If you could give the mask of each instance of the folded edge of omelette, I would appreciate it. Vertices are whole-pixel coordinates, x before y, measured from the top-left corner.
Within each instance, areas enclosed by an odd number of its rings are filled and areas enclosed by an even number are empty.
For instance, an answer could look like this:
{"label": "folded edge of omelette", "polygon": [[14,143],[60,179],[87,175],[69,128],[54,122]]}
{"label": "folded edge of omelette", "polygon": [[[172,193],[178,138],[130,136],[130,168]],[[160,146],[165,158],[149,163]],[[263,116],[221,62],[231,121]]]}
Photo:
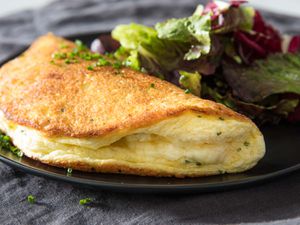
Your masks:
{"label": "folded edge of omelette", "polygon": [[[116,78],[111,69],[107,67],[94,71],[92,76],[83,76],[77,73],[85,73],[86,62],[80,62],[76,65],[65,67],[46,64],[63,40],[52,35],[46,35],[36,41],[20,60],[16,59],[0,70],[0,129],[12,138],[14,144],[23,151],[26,156],[50,165],[86,171],[156,176],[194,177],[212,175],[216,174],[241,172],[251,168],[264,156],[265,148],[263,136],[252,121],[216,103],[198,98],[190,94],[186,94],[180,89],[171,84],[153,77],[125,68],[123,71],[124,75]],[[49,74],[57,80],[59,87],[44,80]],[[91,83],[77,86],[69,80],[79,79],[80,85],[90,79]],[[63,115],[58,115],[58,106],[64,105],[66,109]],[[116,96],[105,93],[106,89],[119,91]],[[82,99],[90,99],[85,109],[80,104]],[[96,118],[93,124],[89,124],[87,116],[92,115]],[[153,84],[161,90],[149,90],[149,84]],[[96,88],[102,90],[98,95],[93,88],[94,83]],[[88,127],[93,132],[90,136],[84,126]],[[34,63],[25,57],[36,59]],[[51,121],[45,125],[41,121]],[[41,64],[44,65],[43,70],[39,69]],[[80,128],[85,135],[80,135]],[[36,56],[37,51],[42,54]],[[103,128],[106,132],[99,132]],[[53,130],[61,132],[52,133]],[[71,95],[71,100],[66,98]]]}

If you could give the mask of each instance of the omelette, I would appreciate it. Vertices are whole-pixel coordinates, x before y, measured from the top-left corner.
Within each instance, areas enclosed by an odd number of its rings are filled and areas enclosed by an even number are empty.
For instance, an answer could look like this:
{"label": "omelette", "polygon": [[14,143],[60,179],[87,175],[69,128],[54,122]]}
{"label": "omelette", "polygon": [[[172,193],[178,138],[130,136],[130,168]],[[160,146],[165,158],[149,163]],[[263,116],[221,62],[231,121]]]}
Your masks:
{"label": "omelette", "polygon": [[[21,55],[2,66],[0,70],[0,130],[10,136],[13,143],[28,157],[46,164],[76,170],[106,173],[118,173],[151,176],[196,177],[227,173],[241,172],[252,168],[264,156],[265,150],[264,137],[252,121],[220,104],[197,97],[161,79],[128,68],[105,62],[101,57],[92,53],[75,43],[49,33],[39,38]],[[94,63],[94,58],[103,63]],[[84,50],[84,54],[77,53]]]}

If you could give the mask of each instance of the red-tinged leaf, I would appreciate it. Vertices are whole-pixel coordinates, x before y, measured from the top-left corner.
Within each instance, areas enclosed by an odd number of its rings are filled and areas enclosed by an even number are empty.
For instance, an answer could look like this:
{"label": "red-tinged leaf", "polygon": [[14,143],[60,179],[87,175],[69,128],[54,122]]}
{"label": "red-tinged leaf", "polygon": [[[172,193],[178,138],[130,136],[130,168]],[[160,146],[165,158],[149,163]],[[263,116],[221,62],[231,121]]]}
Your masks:
{"label": "red-tinged leaf", "polygon": [[249,2],[245,0],[231,0],[230,3],[231,6],[234,7],[238,7],[242,4]]}
{"label": "red-tinged leaf", "polygon": [[220,12],[219,8],[217,4],[214,2],[212,1],[208,3],[205,7],[203,11],[203,14],[212,13],[211,18],[213,20],[214,20],[219,16]]}
{"label": "red-tinged leaf", "polygon": [[290,41],[288,48],[288,52],[293,53],[297,53],[300,49],[300,36],[294,36]]}
{"label": "red-tinged leaf", "polygon": [[250,63],[255,60],[265,58],[271,54],[282,52],[281,43],[281,37],[278,31],[274,29],[271,25],[265,23],[260,13],[256,11],[254,19],[253,33],[248,33],[241,31],[235,32],[234,37],[237,48],[242,58],[245,63]]}

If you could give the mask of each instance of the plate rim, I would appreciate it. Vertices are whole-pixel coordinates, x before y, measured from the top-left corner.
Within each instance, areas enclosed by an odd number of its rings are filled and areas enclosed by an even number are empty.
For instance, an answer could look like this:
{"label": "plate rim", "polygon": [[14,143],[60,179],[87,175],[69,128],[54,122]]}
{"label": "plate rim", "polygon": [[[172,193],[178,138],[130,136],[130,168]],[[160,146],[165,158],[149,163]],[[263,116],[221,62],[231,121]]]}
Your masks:
{"label": "plate rim", "polygon": [[191,191],[196,192],[212,192],[224,190],[234,189],[242,187],[266,182],[276,178],[282,177],[284,175],[288,175],[300,170],[300,163],[293,166],[265,174],[261,175],[257,175],[253,177],[242,178],[238,180],[234,181],[227,181],[215,183],[203,184],[146,184],[134,184],[122,183],[103,181],[99,181],[95,180],[76,177],[64,175],[49,171],[44,171],[37,168],[26,165],[5,156],[3,156],[0,151],[0,161],[7,165],[33,175],[50,179],[87,187],[100,189],[107,190],[112,190],[124,192],[141,192],[162,193],[187,192],[191,193]]}

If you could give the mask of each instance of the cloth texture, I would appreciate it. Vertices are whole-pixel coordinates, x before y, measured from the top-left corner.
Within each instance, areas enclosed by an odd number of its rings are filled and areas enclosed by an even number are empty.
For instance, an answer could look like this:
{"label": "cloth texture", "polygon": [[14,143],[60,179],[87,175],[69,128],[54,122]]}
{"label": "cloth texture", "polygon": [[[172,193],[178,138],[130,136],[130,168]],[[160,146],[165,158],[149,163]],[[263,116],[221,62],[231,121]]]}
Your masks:
{"label": "cloth texture", "polygon": [[[0,162],[0,225],[37,224],[48,224],[55,225],[68,224],[72,225],[97,224],[185,224],[271,224],[278,225],[287,224],[292,225],[300,224],[300,173],[296,171],[292,174],[270,182],[242,189],[213,193],[181,195],[133,194],[88,189],[75,186],[34,176],[15,170]],[[166,18],[187,16],[192,13],[196,5],[206,1],[192,0],[125,0],[121,1],[113,0],[60,0],[52,3],[36,11],[23,11],[0,19],[0,60],[3,60],[15,52],[29,44],[38,36],[51,31],[58,35],[69,35],[83,33],[98,32],[110,30],[117,24],[135,22],[151,25]],[[264,17],[285,33],[300,33],[300,19],[263,12]],[[88,197],[93,200],[89,207],[79,205],[79,200]],[[36,197],[36,204],[27,203],[27,197],[30,193]]]}

